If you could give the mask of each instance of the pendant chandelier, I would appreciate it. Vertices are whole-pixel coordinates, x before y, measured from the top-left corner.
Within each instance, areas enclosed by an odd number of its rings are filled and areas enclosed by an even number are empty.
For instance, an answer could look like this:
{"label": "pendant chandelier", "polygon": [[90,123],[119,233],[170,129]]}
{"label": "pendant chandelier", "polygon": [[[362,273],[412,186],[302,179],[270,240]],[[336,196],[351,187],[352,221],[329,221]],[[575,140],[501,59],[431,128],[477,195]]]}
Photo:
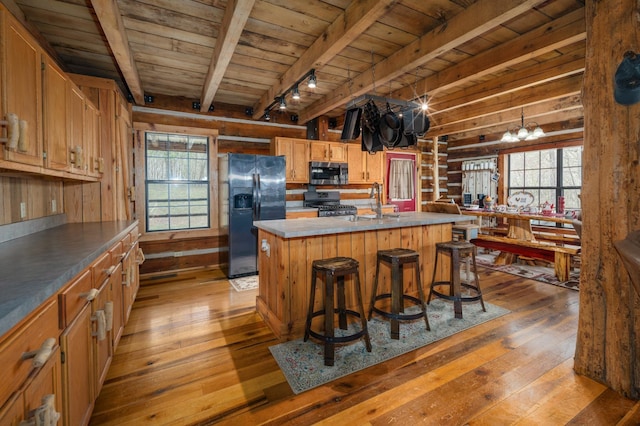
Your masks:
{"label": "pendant chandelier", "polygon": [[506,131],[501,139],[501,142],[516,142],[524,140],[528,141],[537,139],[546,135],[540,126],[536,122],[532,122],[525,125],[524,120],[524,111],[522,107],[521,119],[521,123],[519,129],[517,126],[510,130]]}

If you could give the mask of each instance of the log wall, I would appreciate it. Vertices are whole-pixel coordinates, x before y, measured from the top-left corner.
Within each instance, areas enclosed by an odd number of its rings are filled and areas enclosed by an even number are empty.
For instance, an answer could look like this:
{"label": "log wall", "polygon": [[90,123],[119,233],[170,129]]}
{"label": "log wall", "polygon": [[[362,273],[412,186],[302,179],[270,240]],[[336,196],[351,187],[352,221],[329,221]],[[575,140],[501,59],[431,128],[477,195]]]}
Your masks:
{"label": "log wall", "polygon": [[580,312],[575,362],[576,371],[606,385],[627,397],[640,400],[640,296],[633,287],[628,273],[614,247],[613,242],[624,239],[630,232],[640,229],[640,102],[627,106],[616,103],[614,99],[615,72],[626,51],[640,52],[640,24],[638,20],[638,2],[634,0],[618,0],[609,2],[586,1],[587,41],[587,52],[584,88],[585,135],[582,202],[583,206],[582,252]]}

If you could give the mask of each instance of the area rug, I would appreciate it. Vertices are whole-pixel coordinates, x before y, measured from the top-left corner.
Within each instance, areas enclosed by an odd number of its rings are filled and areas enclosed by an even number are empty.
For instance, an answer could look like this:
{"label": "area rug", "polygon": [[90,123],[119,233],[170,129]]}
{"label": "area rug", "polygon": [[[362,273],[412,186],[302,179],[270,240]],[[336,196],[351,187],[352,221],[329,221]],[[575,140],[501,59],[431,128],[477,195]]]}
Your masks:
{"label": "area rug", "polygon": [[[390,340],[390,323],[374,315],[368,326],[373,352],[367,352],[363,340],[354,341],[343,345],[335,345],[335,366],[324,366],[324,346],[311,338],[305,343],[302,338],[273,346],[269,348],[295,394],[297,394],[421,347],[482,323],[507,314],[508,310],[485,302],[487,312],[483,312],[479,303],[465,304],[463,309],[464,319],[455,319],[452,303],[441,299],[435,299],[430,302],[427,309],[431,330],[426,332],[424,320],[400,323],[400,340]],[[416,312],[420,309],[417,306],[405,309],[407,313]],[[344,331],[337,329],[336,335]],[[352,333],[352,329],[345,332]]]}
{"label": "area rug", "polygon": [[231,279],[229,281],[235,290],[239,292],[245,291],[254,290],[258,288],[258,275],[249,276]]}
{"label": "area rug", "polygon": [[[499,252],[485,252],[477,254],[476,259],[478,265],[484,267],[519,276],[538,281],[574,290],[579,290],[579,286],[580,270],[575,266],[571,269],[569,280],[565,282],[560,281],[557,279],[552,263],[547,266],[538,264],[532,265],[522,261],[509,265],[495,265],[494,261]],[[460,270],[464,271],[464,265]],[[464,272],[462,272],[462,276],[464,276]]]}

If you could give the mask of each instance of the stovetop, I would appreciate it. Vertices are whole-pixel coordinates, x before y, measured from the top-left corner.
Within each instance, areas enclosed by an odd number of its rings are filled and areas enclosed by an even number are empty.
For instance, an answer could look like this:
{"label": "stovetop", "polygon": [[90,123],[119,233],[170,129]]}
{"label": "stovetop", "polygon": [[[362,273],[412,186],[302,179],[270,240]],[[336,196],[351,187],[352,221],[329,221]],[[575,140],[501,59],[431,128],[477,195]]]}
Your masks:
{"label": "stovetop", "polygon": [[303,194],[304,198],[303,206],[317,208],[319,217],[349,215],[353,215],[357,214],[357,210],[356,206],[340,204],[340,194],[336,191],[319,192],[313,191],[308,191]]}

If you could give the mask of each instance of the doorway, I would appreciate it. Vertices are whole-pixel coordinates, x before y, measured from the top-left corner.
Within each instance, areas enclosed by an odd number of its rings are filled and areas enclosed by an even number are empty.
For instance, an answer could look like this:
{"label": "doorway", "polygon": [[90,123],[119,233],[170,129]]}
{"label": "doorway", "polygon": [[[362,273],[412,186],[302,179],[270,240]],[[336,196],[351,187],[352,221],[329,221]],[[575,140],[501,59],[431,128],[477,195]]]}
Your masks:
{"label": "doorway", "polygon": [[416,211],[416,154],[404,153],[386,152],[386,174],[386,195],[388,203],[396,206],[398,212]]}

